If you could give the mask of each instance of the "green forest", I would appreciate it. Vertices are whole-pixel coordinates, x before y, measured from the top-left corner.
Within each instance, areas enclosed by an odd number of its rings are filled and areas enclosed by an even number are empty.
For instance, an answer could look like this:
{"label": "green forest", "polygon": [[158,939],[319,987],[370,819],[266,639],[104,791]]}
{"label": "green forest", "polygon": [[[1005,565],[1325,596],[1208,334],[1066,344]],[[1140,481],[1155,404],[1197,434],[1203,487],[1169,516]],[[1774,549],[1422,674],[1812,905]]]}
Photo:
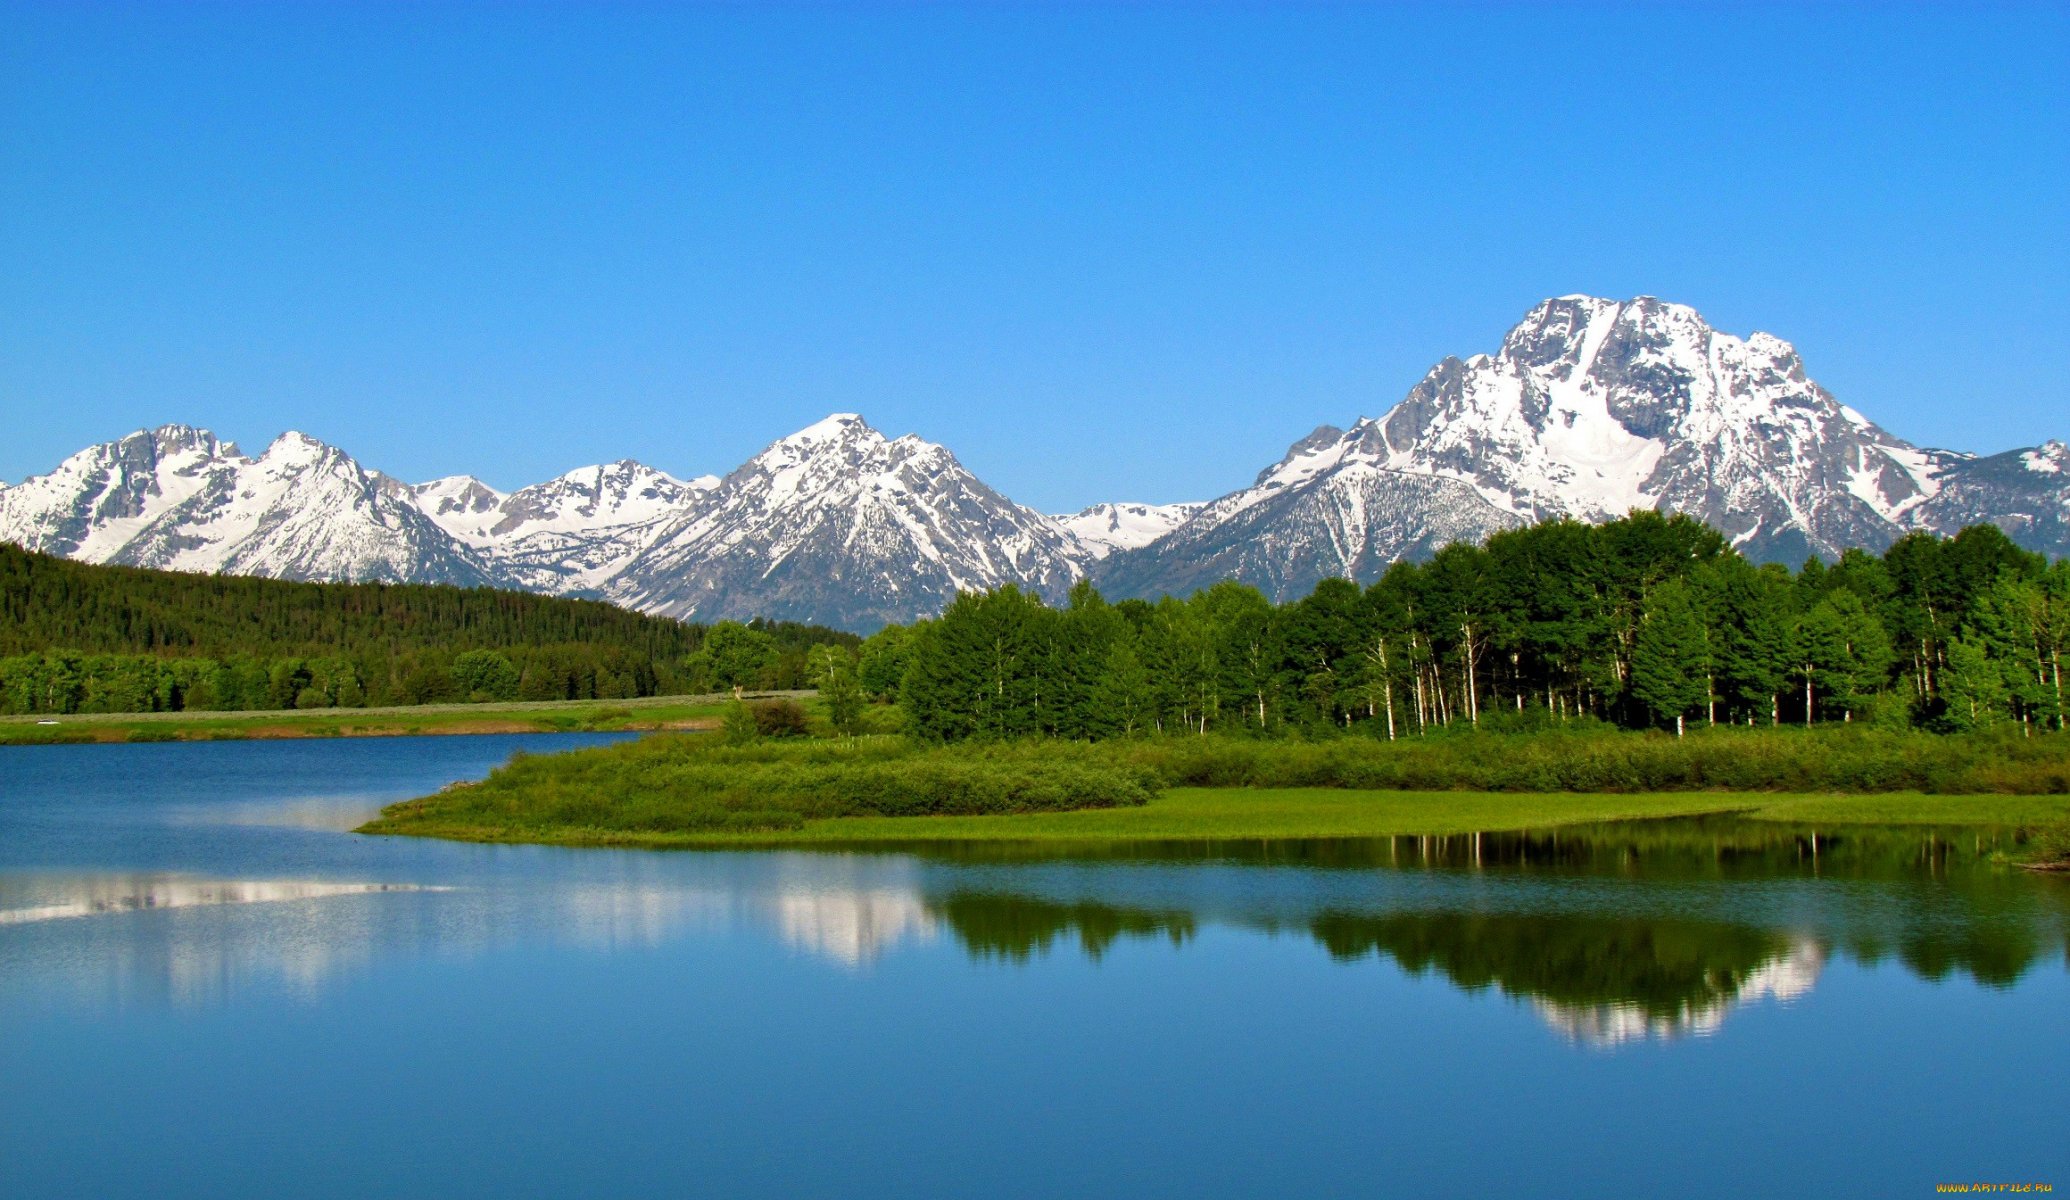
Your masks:
{"label": "green forest", "polygon": [[0,543],[0,714],[303,709],[464,702],[618,698],[699,693],[730,688],[807,687],[807,653],[816,646],[854,647],[855,635],[792,623],[722,623],[708,627],[635,613],[606,603],[487,589],[371,583],[308,583],[82,564]]}
{"label": "green forest", "polygon": [[1012,587],[958,597],[938,619],[883,630],[862,643],[857,676],[864,691],[902,704],[907,732],[932,741],[1039,736],[1092,740],[1150,733],[1355,734],[1393,740],[1467,729],[1521,730],[1587,726],[1686,730],[1694,726],[1854,723],[1952,733],[2004,724],[2032,733],[2064,727],[2061,657],[2070,634],[2070,565],[2021,550],[1995,527],[1978,525],[1948,538],[1913,532],[1879,555],[1850,550],[1834,565],[1812,560],[1796,571],[1744,560],[1716,530],[1684,517],[1640,511],[1601,526],[1560,519],[1445,548],[1425,562],[1397,562],[1371,587],[1330,578],[1301,600],[1276,606],[1254,588],[1226,582],[1181,599],[1107,601],[1082,582],[1059,609]]}

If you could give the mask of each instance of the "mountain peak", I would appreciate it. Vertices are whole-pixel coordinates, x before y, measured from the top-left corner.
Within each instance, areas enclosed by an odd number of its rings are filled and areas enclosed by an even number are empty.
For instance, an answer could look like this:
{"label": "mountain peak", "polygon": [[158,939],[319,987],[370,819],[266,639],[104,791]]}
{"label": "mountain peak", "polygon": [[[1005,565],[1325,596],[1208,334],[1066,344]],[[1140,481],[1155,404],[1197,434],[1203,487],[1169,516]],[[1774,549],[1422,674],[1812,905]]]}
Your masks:
{"label": "mountain peak", "polygon": [[342,453],[314,436],[295,430],[289,430],[278,435],[262,454],[263,459],[275,461],[302,462],[315,462],[332,453]]}
{"label": "mountain peak", "polygon": [[2070,446],[2059,440],[2051,439],[2034,449],[2026,452],[2022,457],[2023,464],[2031,471],[2040,474],[2055,475],[2070,474]]}
{"label": "mountain peak", "polygon": [[861,415],[853,413],[834,413],[784,438],[783,442],[812,442],[841,439],[861,433],[875,433]]}

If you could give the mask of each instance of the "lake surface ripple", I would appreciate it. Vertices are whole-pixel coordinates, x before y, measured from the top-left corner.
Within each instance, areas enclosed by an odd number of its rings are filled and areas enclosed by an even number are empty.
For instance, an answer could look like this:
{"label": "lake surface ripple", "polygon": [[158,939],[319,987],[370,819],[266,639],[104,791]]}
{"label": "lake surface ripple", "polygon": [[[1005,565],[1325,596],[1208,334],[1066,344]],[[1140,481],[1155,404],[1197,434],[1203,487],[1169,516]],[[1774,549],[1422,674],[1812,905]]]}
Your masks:
{"label": "lake surface ripple", "polygon": [[1444,838],[1121,846],[674,853],[469,845],[349,834],[383,804],[483,774],[517,748],[550,752],[617,734],[0,748],[0,1196],[1180,1196],[1457,1194],[1921,1195],[1948,1181],[2070,1182],[2059,1069],[2070,1046],[2070,882],[1990,866],[1991,831],[1864,834],[1708,818]]}

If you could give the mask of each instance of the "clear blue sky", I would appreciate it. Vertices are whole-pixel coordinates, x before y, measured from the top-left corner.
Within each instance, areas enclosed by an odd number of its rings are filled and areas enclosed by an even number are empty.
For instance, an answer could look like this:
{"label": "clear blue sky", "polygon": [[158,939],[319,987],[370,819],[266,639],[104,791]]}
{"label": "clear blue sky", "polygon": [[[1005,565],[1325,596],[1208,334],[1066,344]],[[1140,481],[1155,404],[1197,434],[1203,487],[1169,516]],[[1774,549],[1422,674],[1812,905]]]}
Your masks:
{"label": "clear blue sky", "polygon": [[1696,306],[1723,330],[1767,330],[1798,343],[1815,378],[1902,437],[1986,452],[2070,435],[2070,7],[1848,6],[821,6],[184,4],[125,8],[0,1],[0,480],[17,481],[87,444],[169,420],[206,425],[254,450],[283,428],[302,428],[406,479],[470,471],[506,489],[589,462],[633,456],[682,475],[730,469],[772,439],[836,410],[942,442],[1007,495],[1055,511],[1103,499],[1201,499],[1238,487],[1311,427],[1384,412],[1441,356],[1485,351],[1535,301],[1556,293],[1653,294]]}

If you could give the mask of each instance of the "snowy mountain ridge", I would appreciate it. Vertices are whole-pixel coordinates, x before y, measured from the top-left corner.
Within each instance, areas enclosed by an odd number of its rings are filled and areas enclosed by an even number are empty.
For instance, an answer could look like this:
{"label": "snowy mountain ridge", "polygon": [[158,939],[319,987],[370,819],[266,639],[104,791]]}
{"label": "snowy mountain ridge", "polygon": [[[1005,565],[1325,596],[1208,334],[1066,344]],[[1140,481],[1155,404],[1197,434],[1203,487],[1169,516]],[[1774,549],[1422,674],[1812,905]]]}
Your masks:
{"label": "snowy mountain ridge", "polygon": [[1089,574],[1114,597],[1182,592],[1234,577],[1284,598],[1329,575],[1372,580],[1390,563],[1552,515],[1602,521],[1637,506],[1687,512],[1721,528],[1752,558],[1795,562],[1854,546],[1877,550],[1911,528],[1943,533],[1989,521],[2031,549],[2070,554],[2070,449],[2062,441],[1986,456],[1917,447],[1893,436],[1815,384],[1788,342],[1761,332],[1742,339],[1714,330],[1692,309],[1646,297],[1623,301],[1569,295],[1537,304],[1491,353],[1442,360],[1383,416],[1314,429],[1245,487],[1199,504],[1110,503],[1055,517],[1019,505],[980,482],[945,448],[912,435],[888,438],[855,414],[835,414],[779,440],[722,478],[681,479],[631,460],[586,467],[506,494],[463,474],[411,485],[363,467],[342,451],[301,433],[284,433],[256,457],[193,426],[169,425],[84,449],[48,473],[0,489],[0,539],[88,561],[305,579],[373,579],[496,585],[595,597],[694,620],[760,616],[862,627],[932,615],[958,591],[1013,583],[1053,598]]}
{"label": "snowy mountain ridge", "polygon": [[1200,503],[1149,504],[1130,502],[1111,502],[1092,505],[1078,512],[1054,517],[1055,521],[1078,540],[1092,558],[1099,559],[1117,551],[1140,549],[1182,525],[1205,506]]}
{"label": "snowy mountain ridge", "polygon": [[302,433],[284,433],[254,458],[203,430],[173,424],[80,451],[51,472],[0,492],[0,537],[28,548],[90,561],[169,569],[306,579],[429,580],[470,584],[490,583],[491,574],[478,556],[455,542],[417,507],[340,451]]}

